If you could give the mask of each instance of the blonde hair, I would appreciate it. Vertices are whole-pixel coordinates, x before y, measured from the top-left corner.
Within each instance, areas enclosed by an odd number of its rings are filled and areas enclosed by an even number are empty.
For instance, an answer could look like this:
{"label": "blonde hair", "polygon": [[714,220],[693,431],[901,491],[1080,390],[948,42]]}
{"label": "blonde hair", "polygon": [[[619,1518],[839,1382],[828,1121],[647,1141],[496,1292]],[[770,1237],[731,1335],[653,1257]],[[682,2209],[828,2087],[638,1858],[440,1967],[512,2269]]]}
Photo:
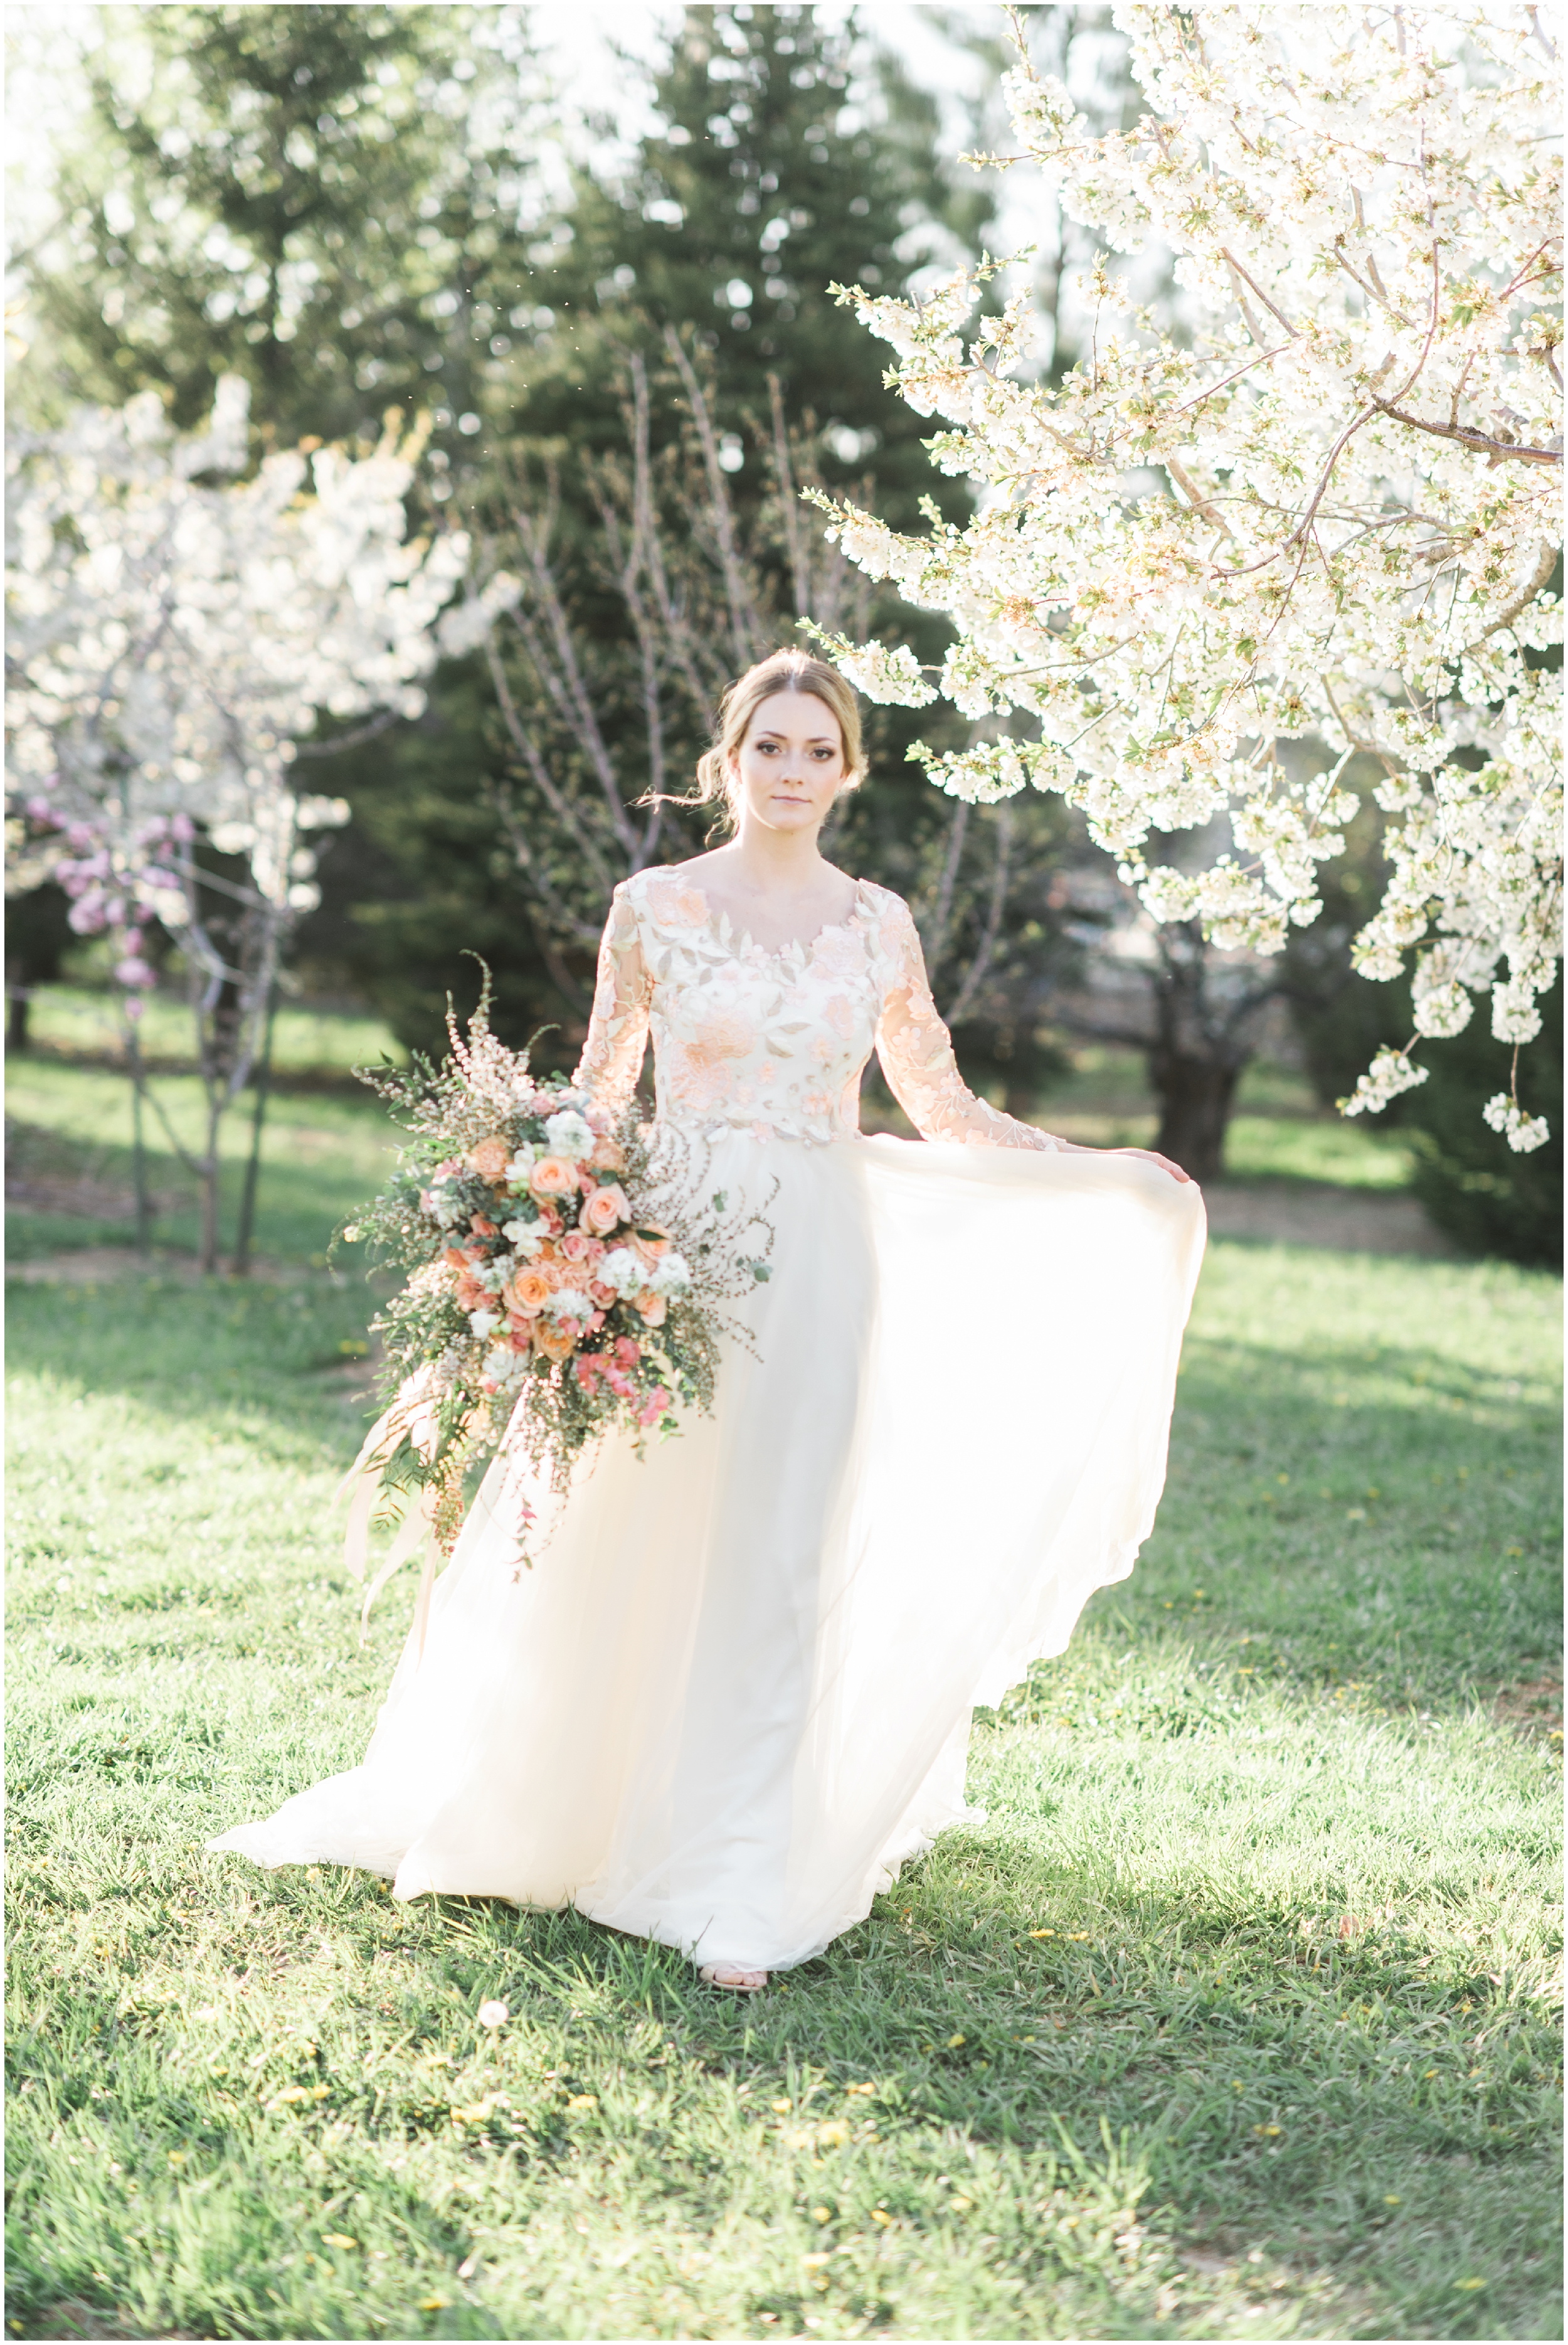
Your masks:
{"label": "blonde hair", "polygon": [[735,797],[729,765],[744,743],[757,708],[768,698],[783,691],[814,696],[829,709],[840,729],[845,770],[840,790],[856,787],[865,774],[858,701],[853,688],[835,666],[803,651],[784,647],[753,666],[727,687],[720,702],[713,746],[697,761],[695,790],[678,803],[698,805],[723,799],[733,819]]}

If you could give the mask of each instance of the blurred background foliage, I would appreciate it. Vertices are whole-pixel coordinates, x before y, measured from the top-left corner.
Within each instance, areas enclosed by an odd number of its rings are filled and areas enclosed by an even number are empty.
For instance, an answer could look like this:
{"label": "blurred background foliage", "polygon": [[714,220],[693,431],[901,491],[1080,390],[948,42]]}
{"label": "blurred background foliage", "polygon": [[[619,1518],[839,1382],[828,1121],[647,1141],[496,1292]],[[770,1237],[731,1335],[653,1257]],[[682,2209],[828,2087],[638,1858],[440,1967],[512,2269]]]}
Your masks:
{"label": "blurred background foliage", "polygon": [[[560,168],[559,97],[524,10],[448,5],[162,5],[105,13],[105,40],[86,54],[84,116],[56,158],[57,216],[18,260],[25,292],[13,405],[35,420],[153,388],[194,424],[225,371],[248,378],[261,448],[377,437],[389,407],[428,430],[412,526],[471,532],[479,573],[508,568],[528,591],[492,647],[440,665],[424,714],[315,768],[352,810],[321,860],[321,902],[296,933],[291,983],[306,998],[375,1013],[401,1047],[439,1045],[445,995],[472,1002],[477,951],[494,970],[498,1024],[511,1041],[548,1025],[542,1057],[570,1063],[584,1028],[596,931],[616,878],[702,846],[704,827],[675,807],[650,824],[643,794],[685,788],[724,677],[774,644],[799,641],[805,611],[941,655],[937,624],[836,573],[796,492],[813,480],[909,527],[925,510],[957,518],[968,491],[929,467],[924,421],[883,385],[884,350],[832,297],[835,282],[905,294],[1015,232],[996,209],[1006,182],[957,163],[957,148],[1003,147],[1001,25],[976,11],[931,9],[969,101],[917,83],[864,11],[829,18],[807,5],[686,7],[652,66],[619,60],[642,83],[638,136],[620,132],[625,81]],[[1346,1091],[1379,1041],[1406,1040],[1405,1001],[1351,975],[1348,943],[1378,891],[1378,817],[1369,810],[1328,879],[1324,915],[1259,981],[1189,938],[1126,951],[1133,911],[1059,800],[1033,796],[994,808],[956,807],[905,761],[911,738],[960,744],[954,714],[867,709],[874,780],[842,808],[827,851],[910,897],[967,1072],[1015,1111],[1034,1115],[1108,1028],[1101,973],[1118,971],[1114,1042],[1146,1058],[1167,1143],[1218,1173],[1249,1065],[1294,1052],[1324,1106]],[[1418,1194],[1455,1244],[1529,1262],[1561,1260],[1561,1145],[1519,1159],[1478,1120],[1507,1062],[1481,1026],[1423,1051],[1429,1081],[1398,1104]],[[1026,8],[1035,48],[1104,127],[1126,118],[1132,96],[1108,7]],[[57,890],[33,885],[14,874],[7,949],[10,1045],[24,1046],[32,990],[91,967],[66,930]],[[1058,377],[1078,356],[1067,289],[1092,240],[1043,212],[1032,273],[1043,323],[1042,371]],[[1529,1104],[1559,1125],[1562,1056],[1556,1044],[1531,1049]],[[1154,264],[1144,298],[1176,298]],[[588,748],[572,692],[593,712]]]}

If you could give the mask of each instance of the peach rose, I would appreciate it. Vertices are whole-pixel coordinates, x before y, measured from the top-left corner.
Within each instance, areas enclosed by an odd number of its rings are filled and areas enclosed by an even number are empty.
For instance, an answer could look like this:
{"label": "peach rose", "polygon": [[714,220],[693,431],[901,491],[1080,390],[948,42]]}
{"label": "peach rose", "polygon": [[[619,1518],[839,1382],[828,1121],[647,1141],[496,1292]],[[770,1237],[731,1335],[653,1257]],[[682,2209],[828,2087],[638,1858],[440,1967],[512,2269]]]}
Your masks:
{"label": "peach rose", "polygon": [[547,1321],[536,1325],[533,1331],[534,1348],[553,1363],[564,1361],[572,1353],[576,1340],[572,1334]]}
{"label": "peach rose", "polygon": [[521,1274],[511,1283],[510,1293],[512,1311],[531,1319],[542,1310],[552,1290],[551,1281],[538,1270],[531,1268]]}
{"label": "peach rose", "polygon": [[576,1169],[562,1158],[555,1156],[545,1156],[535,1162],[529,1174],[529,1186],[536,1195],[563,1196],[572,1192],[577,1186]]}
{"label": "peach rose", "polygon": [[624,1169],[625,1158],[622,1151],[612,1139],[602,1137],[597,1142],[589,1160],[590,1165],[598,1170],[621,1171]]}
{"label": "peach rose", "polygon": [[481,1140],[471,1152],[471,1162],[474,1170],[486,1181],[494,1182],[501,1178],[511,1158],[511,1149],[504,1138],[495,1135]]}
{"label": "peach rose", "polygon": [[635,1297],[635,1305],[646,1325],[655,1328],[663,1325],[666,1317],[667,1306],[665,1298],[648,1290]]}
{"label": "peach rose", "polygon": [[585,1201],[581,1213],[581,1223],[596,1235],[603,1235],[631,1217],[631,1209],[623,1191],[617,1183],[597,1187]]}

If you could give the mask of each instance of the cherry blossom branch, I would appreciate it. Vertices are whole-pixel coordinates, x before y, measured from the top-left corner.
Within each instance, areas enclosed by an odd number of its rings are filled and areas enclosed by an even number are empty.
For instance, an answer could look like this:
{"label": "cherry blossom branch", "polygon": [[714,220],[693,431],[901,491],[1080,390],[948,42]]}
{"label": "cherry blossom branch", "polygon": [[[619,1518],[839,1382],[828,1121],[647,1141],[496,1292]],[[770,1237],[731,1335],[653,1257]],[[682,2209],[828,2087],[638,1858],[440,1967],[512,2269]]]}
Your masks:
{"label": "cherry blossom branch", "polygon": [[1512,458],[1528,462],[1561,466],[1563,458],[1561,447],[1544,449],[1502,441],[1467,427],[1434,422],[1413,415],[1373,393],[1373,406],[1403,424],[1435,437],[1454,441],[1475,451],[1489,452],[1496,462]]}

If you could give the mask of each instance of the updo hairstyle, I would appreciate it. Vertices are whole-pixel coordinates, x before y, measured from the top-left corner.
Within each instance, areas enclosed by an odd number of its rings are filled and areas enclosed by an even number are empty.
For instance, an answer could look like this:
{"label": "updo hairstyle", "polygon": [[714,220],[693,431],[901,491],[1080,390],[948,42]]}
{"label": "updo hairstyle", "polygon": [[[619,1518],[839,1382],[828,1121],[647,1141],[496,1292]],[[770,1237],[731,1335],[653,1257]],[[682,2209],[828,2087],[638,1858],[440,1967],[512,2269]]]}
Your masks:
{"label": "updo hairstyle", "polygon": [[714,742],[696,765],[696,788],[680,803],[697,805],[723,800],[732,823],[735,815],[735,791],[728,766],[742,746],[758,706],[774,695],[786,691],[815,697],[828,708],[836,722],[842,737],[844,771],[840,792],[857,787],[866,772],[857,698],[851,685],[835,666],[803,651],[785,647],[760,661],[727,687],[720,702]]}

